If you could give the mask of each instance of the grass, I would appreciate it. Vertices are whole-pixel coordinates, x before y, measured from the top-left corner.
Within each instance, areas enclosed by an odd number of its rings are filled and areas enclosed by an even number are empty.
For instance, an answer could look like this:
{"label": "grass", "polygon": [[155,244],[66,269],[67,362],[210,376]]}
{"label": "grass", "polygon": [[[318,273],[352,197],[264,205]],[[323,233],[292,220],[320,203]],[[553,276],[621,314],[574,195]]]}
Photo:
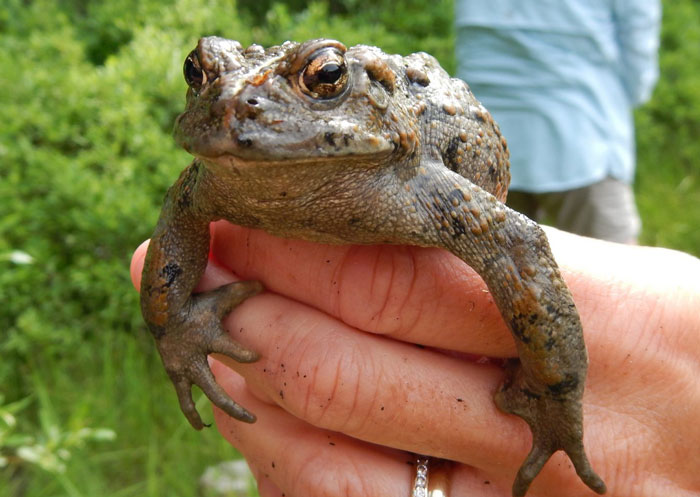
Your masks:
{"label": "grass", "polygon": [[674,171],[663,170],[654,172],[640,172],[636,187],[637,201],[643,223],[641,243],[648,245],[673,248],[700,256],[700,179],[697,174]]}
{"label": "grass", "polygon": [[[70,458],[66,461],[65,472],[44,470],[37,465],[20,465],[20,472],[0,471],[0,496],[87,496],[122,497],[191,496],[197,494],[198,479],[207,466],[241,456],[212,428],[197,432],[191,428],[180,412],[172,387],[166,376],[149,335],[105,334],[96,337],[91,347],[84,347],[76,354],[69,357],[52,357],[37,350],[27,367],[35,392],[28,413],[36,413],[41,431],[32,435],[54,450],[62,433],[76,432],[87,426],[112,428],[118,434],[114,440],[90,441],[65,448],[70,451]],[[198,407],[206,420],[213,419],[207,400],[198,392]]]}

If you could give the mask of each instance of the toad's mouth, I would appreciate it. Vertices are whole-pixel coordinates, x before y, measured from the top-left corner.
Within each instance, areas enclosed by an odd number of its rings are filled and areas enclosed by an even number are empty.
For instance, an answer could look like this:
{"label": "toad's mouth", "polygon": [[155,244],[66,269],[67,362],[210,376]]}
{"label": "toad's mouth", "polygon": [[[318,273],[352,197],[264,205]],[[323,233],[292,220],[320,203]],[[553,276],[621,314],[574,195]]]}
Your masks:
{"label": "toad's mouth", "polygon": [[250,170],[258,168],[270,169],[281,168],[310,167],[328,166],[342,164],[358,168],[372,168],[386,162],[386,158],[390,156],[390,151],[382,153],[335,155],[315,155],[271,157],[269,154],[263,155],[228,153],[222,153],[215,155],[193,154],[199,160],[205,163],[216,167],[239,171]]}
{"label": "toad's mouth", "polygon": [[254,120],[234,121],[227,124],[210,124],[195,112],[185,112],[178,117],[175,128],[175,140],[186,150],[195,156],[207,161],[234,161],[242,163],[270,163],[307,160],[328,160],[335,157],[357,157],[370,156],[383,157],[396,151],[401,145],[400,134],[395,132],[372,130],[340,120],[328,120],[321,122],[297,123],[292,117],[274,122],[264,122],[260,119]]}
{"label": "toad's mouth", "polygon": [[231,133],[224,136],[215,134],[193,139],[179,137],[178,142],[190,153],[203,161],[243,167],[282,164],[326,162],[338,160],[363,162],[371,158],[373,162],[377,162],[393,153],[396,149],[396,144],[387,137],[378,137],[374,135],[362,137],[335,135],[329,131],[319,136],[314,135],[304,139],[282,135],[271,136],[251,135],[243,133],[237,135]]}

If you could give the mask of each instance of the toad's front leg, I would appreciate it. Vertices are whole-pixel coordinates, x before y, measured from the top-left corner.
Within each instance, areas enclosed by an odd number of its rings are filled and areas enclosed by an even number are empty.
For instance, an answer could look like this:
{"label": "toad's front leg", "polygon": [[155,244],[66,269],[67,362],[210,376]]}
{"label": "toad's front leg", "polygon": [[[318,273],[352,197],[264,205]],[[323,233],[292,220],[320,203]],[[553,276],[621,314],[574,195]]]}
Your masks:
{"label": "toad's front leg", "polygon": [[522,465],[513,485],[513,496],[524,496],[530,484],[553,453],[559,450],[566,451],[583,483],[598,493],[605,493],[605,485],[591,468],[583,447],[582,397],[587,368],[587,357],[580,320],[571,295],[560,274],[543,231],[537,224],[500,203],[490,194],[458,175],[435,167],[432,175],[417,175],[414,191],[420,192],[417,204],[422,210],[422,215],[416,214],[423,223],[428,220],[421,233],[435,233],[437,244],[450,250],[474,268],[485,281],[516,342],[519,359],[511,361],[506,380],[494,399],[501,410],[520,416],[529,424],[533,435],[532,450]]}
{"label": "toad's front leg", "polygon": [[175,387],[182,411],[196,430],[205,427],[194,405],[191,390],[193,384],[199,386],[213,403],[234,418],[248,422],[255,422],[255,417],[231,399],[215,381],[207,361],[207,354],[220,353],[239,362],[253,362],[258,356],[231,339],[222,326],[221,319],[243,300],[261,291],[259,282],[239,282],[226,285],[211,291],[193,295],[192,291],[203,274],[207,262],[209,249],[209,222],[213,219],[197,206],[201,170],[195,162],[183,172],[167,194],[158,224],[151,239],[142,274],[141,291],[141,307],[143,316],[155,340],[165,368]]}
{"label": "toad's front leg", "polygon": [[587,369],[587,357],[580,320],[572,298],[553,259],[544,233],[535,223],[512,211],[506,211],[506,215],[495,235],[502,235],[505,243],[494,258],[474,263],[487,284],[515,339],[519,360],[510,360],[506,379],[494,399],[502,411],[520,416],[529,424],[533,437],[532,449],[523,463],[513,484],[513,497],[523,497],[531,483],[554,452],[562,450],[568,455],[582,481],[594,491],[604,493],[607,487],[592,469],[583,447],[583,426],[582,399]]}

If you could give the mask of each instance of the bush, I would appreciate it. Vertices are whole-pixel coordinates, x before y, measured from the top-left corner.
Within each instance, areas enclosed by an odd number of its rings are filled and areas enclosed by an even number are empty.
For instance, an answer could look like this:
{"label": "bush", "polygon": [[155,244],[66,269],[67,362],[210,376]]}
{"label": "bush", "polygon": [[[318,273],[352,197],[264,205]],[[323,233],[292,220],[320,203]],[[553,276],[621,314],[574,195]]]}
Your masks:
{"label": "bush", "polygon": [[700,3],[692,0],[665,2],[660,59],[661,77],[651,102],[637,113],[638,154],[637,197],[644,224],[643,241],[648,244],[671,247],[700,255],[700,125],[700,74],[697,69],[700,65]]}

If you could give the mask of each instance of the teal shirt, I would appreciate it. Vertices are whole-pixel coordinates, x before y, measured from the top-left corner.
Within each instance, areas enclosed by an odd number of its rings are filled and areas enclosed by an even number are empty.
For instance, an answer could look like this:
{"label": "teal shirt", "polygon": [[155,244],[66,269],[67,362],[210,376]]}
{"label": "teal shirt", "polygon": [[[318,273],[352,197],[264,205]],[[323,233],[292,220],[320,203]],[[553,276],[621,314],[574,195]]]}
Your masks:
{"label": "teal shirt", "polygon": [[658,77],[658,53],[661,6],[657,0],[456,0],[457,56],[457,76],[467,81],[473,91],[494,116],[508,142],[511,153],[512,189],[533,192],[561,191],[580,187],[610,176],[628,182],[633,180],[635,159],[633,108],[648,99]]}

